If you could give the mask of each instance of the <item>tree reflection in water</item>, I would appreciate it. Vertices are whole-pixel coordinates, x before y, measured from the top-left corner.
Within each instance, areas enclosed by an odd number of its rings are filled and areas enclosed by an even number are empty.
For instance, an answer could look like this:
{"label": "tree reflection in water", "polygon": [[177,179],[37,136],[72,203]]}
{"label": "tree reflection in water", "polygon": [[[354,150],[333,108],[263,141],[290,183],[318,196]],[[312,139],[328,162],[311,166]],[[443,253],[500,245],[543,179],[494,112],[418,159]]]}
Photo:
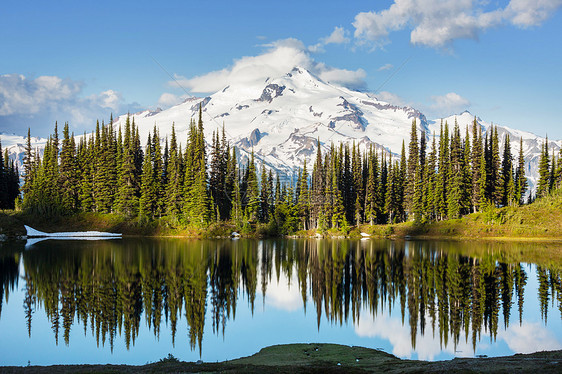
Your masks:
{"label": "tree reflection in water", "polygon": [[[18,284],[20,277],[25,284],[24,310],[30,337],[32,330],[32,316],[37,307],[44,309],[51,325],[57,345],[60,332],[67,345],[75,321],[95,337],[98,345],[108,342],[112,349],[116,337],[122,336],[128,350],[138,336],[143,314],[148,327],[158,339],[163,320],[169,324],[174,344],[178,321],[184,316],[188,326],[190,347],[201,352],[206,312],[211,313],[214,333],[225,335],[228,321],[236,318],[237,302],[243,292],[253,313],[257,291],[266,296],[269,281],[279,281],[281,274],[289,280],[296,276],[305,311],[309,300],[314,305],[319,329],[323,315],[334,324],[357,323],[362,310],[368,310],[373,319],[384,309],[392,312],[393,305],[399,305],[403,325],[408,318],[412,349],[416,344],[416,336],[427,334],[429,328],[445,347],[451,340],[457,346],[462,333],[471,339],[474,351],[483,331],[495,341],[500,323],[507,329],[513,307],[517,309],[520,324],[522,320],[527,274],[523,262],[533,262],[536,266],[541,317],[546,325],[549,302],[555,303],[562,313],[562,287],[559,261],[535,260],[541,249],[539,244],[517,244],[416,241],[288,240],[228,240],[128,239],[120,241],[86,242],[42,242],[27,250],[2,248],[0,255],[0,319],[2,304]],[[19,273],[22,252],[25,274]]]}

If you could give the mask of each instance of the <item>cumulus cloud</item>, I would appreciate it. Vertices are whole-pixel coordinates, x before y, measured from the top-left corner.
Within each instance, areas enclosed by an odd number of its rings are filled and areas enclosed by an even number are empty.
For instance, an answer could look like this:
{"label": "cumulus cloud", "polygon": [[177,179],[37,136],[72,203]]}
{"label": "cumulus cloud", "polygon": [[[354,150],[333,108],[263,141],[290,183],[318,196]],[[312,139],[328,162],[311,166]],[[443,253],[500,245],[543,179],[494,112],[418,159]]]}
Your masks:
{"label": "cumulus cloud", "polygon": [[398,106],[410,106],[410,104],[405,101],[402,97],[393,93],[385,91],[382,91],[378,93],[377,92],[376,96],[378,100],[384,101],[390,104]]}
{"label": "cumulus cloud", "polygon": [[[265,304],[274,308],[291,312],[298,310],[303,307],[303,302],[302,295],[299,289],[297,280],[295,275],[293,274],[291,282],[284,273],[280,273],[279,281],[275,280],[267,284],[266,299]],[[261,280],[259,285],[261,288]]]}
{"label": "cumulus cloud", "polygon": [[[322,79],[329,82],[350,88],[359,89],[366,87],[364,79],[366,75],[363,69],[351,70],[334,68],[315,61],[311,56],[308,48],[300,41],[296,39],[285,39],[264,45],[265,51],[257,56],[246,56],[234,61],[233,65],[227,68],[191,78],[187,78],[175,75],[176,80],[183,86],[193,92],[202,93],[213,93],[231,84],[248,84],[261,81],[271,77],[279,77],[291,71],[294,67],[298,66],[308,70]],[[170,85],[176,85],[175,81],[171,81]]]}
{"label": "cumulus cloud", "polygon": [[562,349],[562,340],[554,334],[554,333],[538,322],[531,322],[523,321],[522,325],[512,325],[505,331],[500,332],[498,338],[504,340],[512,351],[519,353],[531,353],[544,350],[557,350]]}
{"label": "cumulus cloud", "polygon": [[331,44],[346,44],[350,42],[349,31],[341,27],[335,27],[332,33],[326,37],[320,38],[320,41],[316,44],[309,46],[307,49],[309,52],[316,53],[324,52],[324,46]]}
{"label": "cumulus cloud", "polygon": [[54,76],[42,76],[35,78],[28,78],[22,75],[14,74],[0,75],[0,127],[2,131],[23,134],[28,127],[32,128],[36,135],[44,136],[52,130],[55,121],[64,122],[68,121],[74,131],[79,132],[92,129],[95,120],[109,117],[110,112],[118,113],[124,106],[123,99],[119,93],[113,90],[109,90],[88,96],[81,96],[83,83]]}
{"label": "cumulus cloud", "polygon": [[350,33],[342,27],[335,27],[335,28],[331,34],[327,37],[322,39],[323,44],[327,45],[328,44],[342,44],[347,43],[351,40],[350,39],[347,35]]}
{"label": "cumulus cloud", "polygon": [[[384,311],[373,318],[367,310],[362,310],[359,318],[355,324],[354,329],[356,334],[361,337],[380,338],[387,340],[392,347],[392,353],[398,357],[407,358],[415,358],[423,360],[433,360],[442,352],[446,352],[452,355],[470,357],[477,353],[493,353],[494,345],[498,346],[502,340],[513,353],[530,353],[540,351],[558,350],[562,348],[562,340],[551,330],[539,322],[533,322],[523,321],[522,325],[514,324],[510,325],[506,330],[500,329],[497,334],[496,342],[492,344],[486,343],[489,339],[489,332],[483,331],[477,343],[476,353],[472,347],[472,342],[461,332],[458,343],[455,347],[450,338],[448,344],[442,345],[438,334],[432,334],[428,328],[423,336],[419,329],[415,337],[416,349],[412,347],[411,333],[410,326],[402,323],[401,318],[391,317]],[[428,322],[431,318],[428,312],[425,317]]]}
{"label": "cumulus cloud", "polygon": [[431,99],[433,103],[430,108],[434,113],[440,116],[445,116],[460,112],[466,110],[471,105],[469,100],[463,97],[458,94],[453,92],[450,92],[446,94],[441,96],[432,96]]}
{"label": "cumulus cloud", "polygon": [[381,11],[362,12],[356,15],[353,25],[355,28],[354,35],[360,43],[370,43],[376,46],[381,46],[389,42],[388,36],[391,32],[411,28],[410,39],[412,43],[436,48],[447,47],[456,39],[477,39],[479,33],[493,27],[508,24],[523,28],[540,25],[555,11],[562,5],[562,0],[511,0],[505,8],[500,7],[493,9],[485,8],[487,2],[475,0],[448,0],[444,1],[422,0],[396,0],[389,8]]}
{"label": "cumulus cloud", "polygon": [[179,96],[171,93],[165,92],[159,98],[157,103],[158,107],[163,108],[161,109],[166,109],[181,103],[182,102],[187,98],[188,98],[188,95],[183,95]]}
{"label": "cumulus cloud", "polygon": [[[400,318],[390,316],[386,313],[382,313],[373,318],[367,310],[363,310],[359,318],[354,327],[355,333],[361,337],[376,337],[388,340],[392,347],[392,354],[404,358],[416,358],[422,360],[434,360],[442,351],[452,354],[458,355],[459,352],[466,356],[470,356],[472,352],[471,342],[466,340],[462,332],[457,347],[451,342],[443,346],[439,339],[439,335],[434,335],[428,330],[423,336],[419,330],[415,338],[416,348],[412,347],[412,343],[410,326],[402,323]],[[425,318],[430,321],[430,317],[428,313]]]}

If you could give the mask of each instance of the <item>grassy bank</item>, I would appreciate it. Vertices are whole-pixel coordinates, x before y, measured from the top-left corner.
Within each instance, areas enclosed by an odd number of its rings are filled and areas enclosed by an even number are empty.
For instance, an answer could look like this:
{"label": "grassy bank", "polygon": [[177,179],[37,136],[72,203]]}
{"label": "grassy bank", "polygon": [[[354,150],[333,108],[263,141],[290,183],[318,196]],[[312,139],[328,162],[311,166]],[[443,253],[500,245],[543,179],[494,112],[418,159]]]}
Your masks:
{"label": "grassy bank", "polygon": [[416,224],[409,222],[392,225],[381,225],[377,226],[363,225],[361,231],[373,234],[374,236],[397,237],[443,238],[474,239],[521,239],[562,240],[562,190],[557,190],[550,196],[537,200],[533,204],[517,207],[492,208],[484,212],[471,214],[459,219],[448,220],[426,224]]}
{"label": "grassy bank", "polygon": [[[448,220],[426,224],[415,224],[411,222],[388,225],[364,225],[343,230],[331,229],[321,233],[323,237],[334,238],[344,237],[360,238],[363,231],[375,237],[399,238],[410,237],[426,238],[487,239],[499,239],[562,240],[562,190],[557,190],[550,196],[538,200],[532,204],[520,207],[493,208],[481,213],[470,214],[460,219]],[[80,213],[68,216],[46,217],[10,211],[0,212],[0,234],[9,237],[25,235],[24,224],[45,232],[96,230],[100,231],[119,232],[125,235],[150,236],[178,236],[199,238],[212,237],[228,237],[232,231],[240,231],[244,237],[266,237],[275,236],[275,230],[265,224],[253,225],[238,229],[234,224],[222,222],[215,223],[204,229],[188,227],[173,219],[163,218],[153,220],[129,219],[118,214]],[[301,237],[315,237],[317,230],[298,231],[294,236]]]}
{"label": "grassy bank", "polygon": [[170,356],[155,363],[140,366],[118,365],[69,365],[18,367],[0,367],[0,372],[13,373],[134,373],[185,372],[262,373],[266,372],[287,373],[373,373],[377,372],[400,373],[428,372],[471,373],[514,372],[524,372],[539,371],[543,373],[558,373],[560,368],[559,364],[562,359],[562,351],[542,352],[531,354],[491,358],[456,358],[452,360],[431,362],[412,360],[402,360],[390,354],[377,350],[359,347],[352,347],[333,344],[290,344],[267,347],[254,355],[230,361],[215,363],[204,363],[182,362]]}

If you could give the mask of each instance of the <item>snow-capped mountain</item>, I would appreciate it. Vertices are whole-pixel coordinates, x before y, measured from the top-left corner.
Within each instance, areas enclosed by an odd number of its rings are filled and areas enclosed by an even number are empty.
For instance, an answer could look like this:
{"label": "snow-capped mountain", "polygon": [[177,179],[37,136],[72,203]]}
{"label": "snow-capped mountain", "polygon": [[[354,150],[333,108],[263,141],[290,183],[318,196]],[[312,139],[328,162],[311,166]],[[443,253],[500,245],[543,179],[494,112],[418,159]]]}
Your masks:
{"label": "snow-capped mountain", "polygon": [[[423,113],[411,107],[394,105],[377,99],[375,95],[343,88],[323,81],[303,68],[296,67],[281,76],[241,83],[234,82],[206,98],[191,98],[166,110],[146,111],[131,115],[139,129],[143,143],[156,124],[162,140],[171,133],[173,123],[179,140],[185,145],[190,119],[197,119],[200,104],[202,108],[206,140],[211,139],[212,131],[222,131],[223,125],[228,140],[239,149],[243,159],[253,150],[257,159],[286,177],[291,179],[296,171],[306,161],[309,167],[314,160],[318,139],[324,149],[328,149],[331,143],[354,142],[362,148],[372,144],[379,150],[383,149],[396,155],[401,151],[402,143],[408,144],[412,120],[416,119],[418,131],[425,131],[428,138],[433,134],[439,134],[440,120],[447,121],[452,130],[456,119],[463,134],[467,126],[471,126],[475,116],[467,112],[441,119],[427,120]],[[510,134],[512,154],[517,155],[519,148],[519,139],[523,137],[527,174],[532,186],[537,179],[539,155],[544,138],[525,132],[498,125],[498,130],[503,145],[504,134]],[[11,153],[21,161],[23,146],[14,147],[2,134],[2,144],[9,147]],[[562,145],[561,140],[549,142],[549,146],[557,153]],[[114,126],[124,125],[127,115],[120,115],[114,122]],[[491,124],[477,118],[479,124],[485,133]],[[45,139],[35,139],[37,146],[44,143]],[[24,140],[18,140],[18,144],[24,144]]]}
{"label": "snow-capped mountain", "polygon": [[[303,68],[296,67],[281,77],[273,77],[251,84],[232,84],[206,98],[192,99],[164,111],[153,112],[147,111],[132,115],[144,140],[156,124],[162,137],[171,134],[172,122],[180,139],[186,139],[190,118],[197,118],[199,105],[202,104],[206,138],[209,139],[213,131],[222,131],[223,123],[227,137],[233,145],[245,152],[253,150],[258,160],[289,176],[307,160],[309,167],[315,156],[317,140],[327,149],[333,143],[354,141],[362,147],[372,144],[379,149],[383,148],[392,152],[399,152],[403,140],[409,137],[412,119],[416,119],[420,129],[427,129],[428,123],[423,113],[409,107],[400,107],[378,100],[374,95],[350,90],[324,82]],[[117,125],[123,125],[127,116],[121,116],[115,120]]]}
{"label": "snow-capped mountain", "polygon": [[[517,165],[517,158],[519,154],[520,140],[523,139],[523,150],[525,161],[525,172],[528,179],[530,190],[534,191],[539,177],[538,173],[541,150],[546,139],[526,131],[517,130],[504,126],[494,124],[497,128],[500,141],[500,150],[503,151],[506,135],[509,135],[510,140],[511,152],[514,158],[514,165]],[[450,128],[454,127],[455,121],[459,125],[461,132],[464,136],[467,126],[470,134],[475,116],[467,111],[458,115],[451,116],[441,119],[429,121],[428,134],[439,134],[440,126],[441,122],[447,122]],[[562,140],[553,141],[549,140],[549,150],[554,151],[557,156],[562,146]],[[477,123],[481,127],[483,134],[486,134],[492,124],[484,121],[476,116]]]}
{"label": "snow-capped mountain", "polygon": [[[2,152],[4,152],[7,148],[10,159],[15,160],[21,173],[22,170],[23,160],[25,153],[25,145],[28,138],[20,135],[0,133],[0,140],[2,147]],[[35,137],[31,137],[31,145],[34,151],[37,150],[42,157],[43,152],[47,139],[43,138]]]}

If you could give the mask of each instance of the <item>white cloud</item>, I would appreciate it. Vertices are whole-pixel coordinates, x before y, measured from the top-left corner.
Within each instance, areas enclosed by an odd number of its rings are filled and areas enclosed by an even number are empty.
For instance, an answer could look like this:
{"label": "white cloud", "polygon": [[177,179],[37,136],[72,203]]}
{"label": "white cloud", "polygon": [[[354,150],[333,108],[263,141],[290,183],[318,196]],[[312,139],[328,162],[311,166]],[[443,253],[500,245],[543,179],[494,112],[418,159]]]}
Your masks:
{"label": "white cloud", "polygon": [[266,304],[277,309],[288,311],[290,312],[295,311],[303,307],[302,295],[298,286],[298,282],[294,274],[290,283],[285,274],[281,273],[278,281],[276,280],[267,284],[266,299]]}
{"label": "white cloud", "polygon": [[371,43],[375,46],[381,46],[389,42],[388,37],[391,32],[411,28],[410,39],[412,43],[438,48],[447,47],[456,39],[476,39],[479,33],[493,27],[505,24],[511,24],[518,27],[538,26],[562,5],[562,0],[511,0],[505,8],[498,8],[488,11],[483,8],[487,2],[475,0],[448,0],[444,1],[424,0],[396,0],[389,8],[381,11],[362,12],[356,15],[353,25],[355,29],[354,35],[359,44]]}
{"label": "white cloud", "polygon": [[[262,81],[270,77],[279,77],[291,71],[294,67],[298,66],[308,70],[322,79],[333,83],[352,88],[362,88],[366,86],[364,80],[366,73],[361,69],[355,70],[337,69],[315,61],[310,55],[310,50],[300,41],[296,39],[284,39],[265,45],[266,50],[258,56],[246,56],[234,61],[233,66],[191,78],[176,76],[180,84],[193,92],[202,93],[210,93],[215,92],[231,84],[249,84],[253,82]],[[169,85],[176,85],[175,81],[171,81]]]}
{"label": "white cloud", "polygon": [[393,93],[385,91],[382,91],[378,93],[377,92],[376,96],[378,100],[384,101],[390,104],[398,106],[411,106],[401,97]]}
{"label": "white cloud", "polygon": [[323,44],[327,45],[328,44],[343,44],[347,43],[351,40],[350,39],[347,35],[350,33],[342,27],[335,27],[335,28],[331,34],[327,37],[322,39]]}
{"label": "white cloud", "polygon": [[432,96],[431,99],[433,103],[430,108],[434,113],[440,116],[446,116],[466,110],[471,105],[469,100],[453,92],[451,92],[441,96]]}
{"label": "white cloud", "polygon": [[[378,315],[373,318],[367,310],[363,310],[355,326],[355,333],[361,337],[378,337],[389,341],[392,346],[392,354],[398,357],[405,358],[412,358],[415,352],[418,360],[433,360],[443,351],[453,354],[463,356],[472,356],[473,351],[470,339],[467,343],[462,332],[457,347],[450,340],[448,345],[443,346],[440,341],[439,334],[433,334],[428,328],[423,336],[418,330],[417,336],[415,337],[416,345],[415,350],[412,345],[410,326],[402,323],[400,317],[391,317],[384,312]],[[429,321],[430,317],[428,313],[425,318]],[[487,334],[483,333],[482,338]]]}
{"label": "white cloud", "polygon": [[389,70],[393,68],[393,65],[389,63],[386,64],[382,66],[377,69],[378,71],[382,71]]}
{"label": "white cloud", "polygon": [[515,25],[521,27],[527,27],[540,25],[544,21],[550,17],[562,4],[562,0],[511,0],[505,10],[505,15]]}
{"label": "white cloud", "polygon": [[185,100],[188,96],[186,95],[177,96],[177,95],[170,93],[166,92],[162,94],[158,100],[157,104],[159,108],[165,109],[169,108],[178,104],[179,104]]}
{"label": "white cloud", "polygon": [[[490,344],[489,331],[482,331],[477,343],[476,352],[473,351],[471,337],[467,340],[465,334],[461,331],[457,347],[452,343],[453,339],[449,339],[449,344],[442,346],[440,342],[439,334],[433,334],[428,327],[422,337],[419,329],[415,338],[416,348],[412,348],[410,325],[402,323],[400,318],[389,316],[385,311],[373,317],[368,310],[363,309],[354,327],[355,333],[362,337],[377,337],[388,340],[392,347],[392,353],[398,357],[407,358],[413,358],[417,353],[417,359],[426,360],[434,360],[442,351],[457,356],[473,357],[475,353],[493,353],[494,347],[500,345],[499,341],[504,341],[513,353],[531,353],[546,350],[557,350],[562,349],[562,342],[555,332],[546,327],[539,322],[531,322],[523,321],[522,325],[512,324],[506,330],[498,329],[496,341]],[[426,313],[426,321],[430,321],[430,316]]]}
{"label": "white cloud", "polygon": [[124,109],[123,99],[119,93],[113,90],[108,90],[85,97],[81,96],[84,83],[54,76],[42,76],[35,78],[28,78],[22,75],[10,74],[0,76],[0,127],[3,131],[23,134],[29,126],[36,135],[44,136],[51,132],[55,121],[62,123],[68,121],[72,129],[77,133],[94,128],[96,119],[107,119],[111,112],[117,113]]}
{"label": "white cloud", "polygon": [[81,90],[81,84],[77,82],[65,81],[58,77],[52,76],[41,76],[35,79],[31,80],[22,75],[10,74],[0,76],[0,116],[5,116],[23,113],[30,114],[38,113],[41,109],[47,105],[52,105],[69,100]]}
{"label": "white cloud", "polygon": [[533,323],[525,321],[520,325],[512,325],[505,331],[498,332],[498,339],[504,340],[512,351],[519,353],[531,353],[546,350],[557,350],[562,349],[562,341],[559,340],[554,333],[538,322]]}

